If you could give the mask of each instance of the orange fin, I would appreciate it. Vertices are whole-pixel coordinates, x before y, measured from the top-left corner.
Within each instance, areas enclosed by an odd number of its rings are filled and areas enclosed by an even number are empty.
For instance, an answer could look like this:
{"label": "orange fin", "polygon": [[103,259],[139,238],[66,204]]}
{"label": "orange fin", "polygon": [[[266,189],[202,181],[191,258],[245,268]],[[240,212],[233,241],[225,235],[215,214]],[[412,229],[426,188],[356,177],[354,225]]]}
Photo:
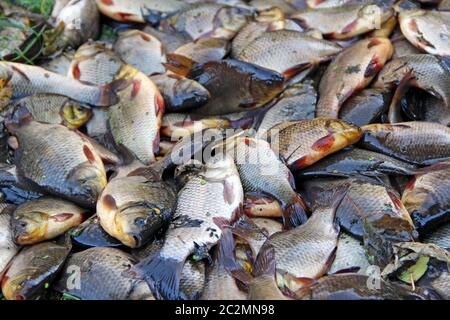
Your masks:
{"label": "orange fin", "polygon": [[171,53],[173,54],[168,54],[166,57],[167,61],[164,65],[167,69],[173,72],[183,76],[187,76],[196,63],[196,62],[184,56]]}

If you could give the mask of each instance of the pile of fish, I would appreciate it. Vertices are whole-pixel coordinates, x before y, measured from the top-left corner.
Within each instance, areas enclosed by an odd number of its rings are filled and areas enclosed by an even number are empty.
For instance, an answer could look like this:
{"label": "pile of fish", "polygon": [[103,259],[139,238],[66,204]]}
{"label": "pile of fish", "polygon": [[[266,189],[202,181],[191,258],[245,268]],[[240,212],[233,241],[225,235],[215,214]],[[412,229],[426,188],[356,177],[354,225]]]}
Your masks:
{"label": "pile of fish", "polygon": [[30,12],[10,1],[0,1],[0,284],[4,300],[42,299],[181,299],[226,300],[367,299],[450,299],[450,4],[448,0],[185,0],[56,0],[50,16]]}

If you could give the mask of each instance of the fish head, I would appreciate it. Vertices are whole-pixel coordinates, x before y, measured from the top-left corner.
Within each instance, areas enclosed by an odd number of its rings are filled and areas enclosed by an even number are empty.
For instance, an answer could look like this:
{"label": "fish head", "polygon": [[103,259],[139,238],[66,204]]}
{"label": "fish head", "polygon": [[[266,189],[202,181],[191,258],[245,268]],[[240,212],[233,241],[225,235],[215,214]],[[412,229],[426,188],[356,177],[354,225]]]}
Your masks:
{"label": "fish head", "polygon": [[[249,20],[250,16],[252,16],[253,12],[247,8],[237,7],[233,7],[225,6],[219,10],[215,18],[214,22],[215,26],[219,26],[224,29],[226,33],[224,38],[228,38],[227,34],[234,34],[238,32],[241,28],[245,26]],[[217,37],[221,35],[220,34],[215,36]]]}
{"label": "fish head", "polygon": [[29,279],[28,275],[24,272],[23,272],[11,277],[5,275],[2,280],[2,292],[4,296],[7,300],[26,300],[30,290],[29,285]]}
{"label": "fish head", "polygon": [[390,125],[373,124],[369,124],[362,127],[363,133],[363,142],[367,142],[369,143],[372,141],[377,140],[381,142],[386,140],[389,136],[394,130],[394,127]]}
{"label": "fish head", "polygon": [[381,29],[383,23],[389,19],[393,15],[393,11],[390,7],[380,5],[372,4],[367,4],[360,9],[358,13],[358,19],[362,26],[366,27],[370,30],[375,29]]}
{"label": "fish head", "polygon": [[14,236],[14,242],[22,244],[31,244],[41,239],[45,236],[48,226],[49,220],[49,216],[44,212],[33,210],[23,212],[18,215],[14,215],[13,219],[11,221],[12,232]]}
{"label": "fish head", "polygon": [[95,207],[96,202],[102,191],[105,187],[107,183],[106,173],[103,166],[98,165],[95,163],[86,162],[76,167],[72,172],[68,180],[69,187],[70,191],[69,198],[73,198],[75,202],[90,207]]}
{"label": "fish head", "polygon": [[277,7],[273,7],[273,8],[268,9],[261,12],[259,14],[255,19],[256,21],[264,23],[268,23],[281,21],[284,23],[285,18],[285,14],[284,11]]}
{"label": "fish head", "polygon": [[260,102],[260,104],[266,103],[276,96],[283,90],[285,79],[282,75],[276,72],[266,69],[261,69],[252,74],[250,81],[250,86],[249,90],[254,100]]}
{"label": "fish head", "polygon": [[81,104],[75,101],[68,100],[64,102],[64,103],[61,109],[61,113],[64,120],[65,125],[71,129],[75,129],[80,127],[86,123],[92,116],[92,110],[86,105]]}
{"label": "fish head", "polygon": [[362,131],[359,127],[340,120],[334,119],[330,119],[326,124],[327,131],[333,136],[333,144],[336,149],[336,151],[341,149],[346,146],[356,143],[362,136]]}
{"label": "fish head", "polygon": [[131,203],[126,206],[119,209],[115,217],[115,223],[117,234],[122,243],[132,248],[138,248],[145,244],[161,227],[163,223],[167,222],[170,218],[172,211],[152,203],[142,202],[138,202],[136,203]]}

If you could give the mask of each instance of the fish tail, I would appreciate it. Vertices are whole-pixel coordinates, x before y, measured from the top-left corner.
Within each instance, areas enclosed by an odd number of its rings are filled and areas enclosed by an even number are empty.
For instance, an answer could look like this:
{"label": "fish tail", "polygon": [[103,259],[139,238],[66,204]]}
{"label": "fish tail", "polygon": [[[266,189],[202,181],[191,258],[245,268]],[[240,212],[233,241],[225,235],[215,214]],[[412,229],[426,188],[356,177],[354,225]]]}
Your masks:
{"label": "fish tail", "polygon": [[222,231],[222,236],[219,242],[218,247],[217,260],[218,264],[222,266],[226,269],[230,271],[235,270],[239,268],[236,262],[235,257],[235,243],[232,232],[229,228],[224,228]]}
{"label": "fish tail", "polygon": [[164,65],[167,69],[173,72],[183,76],[187,76],[190,70],[194,67],[196,63],[192,60],[184,56],[176,54],[168,54],[166,57],[167,62]]}
{"label": "fish tail", "polygon": [[129,84],[129,81],[128,81],[124,79],[118,79],[106,85],[100,87],[100,93],[98,99],[93,103],[97,106],[104,107],[106,107],[117,104],[119,102],[119,98],[117,95],[117,91],[121,90]]}
{"label": "fish tail", "polygon": [[412,70],[409,70],[404,76],[398,85],[390,104],[388,112],[388,123],[397,123],[402,121],[400,106],[400,101],[412,85],[415,78]]}
{"label": "fish tail", "polygon": [[294,195],[292,203],[287,206],[283,211],[283,220],[285,229],[291,229],[296,227],[306,222],[307,218],[306,205],[302,198],[297,194]]}
{"label": "fish tail", "polygon": [[265,275],[275,276],[276,272],[276,268],[275,251],[274,247],[266,242],[260,250],[257,257],[253,270],[254,276],[257,277]]}
{"label": "fish tail", "polygon": [[180,282],[181,274],[185,261],[186,260],[178,260],[168,257],[164,257],[159,253],[141,261],[130,269],[127,274],[135,278],[143,278],[147,283],[156,297],[171,300],[184,300],[187,298],[180,291]]}
{"label": "fish tail", "polygon": [[32,121],[33,121],[33,117],[32,115],[26,106],[22,105],[20,105],[18,109],[12,108],[11,110],[7,115],[5,119],[5,123],[6,127],[10,133],[14,134],[15,130],[19,127]]}

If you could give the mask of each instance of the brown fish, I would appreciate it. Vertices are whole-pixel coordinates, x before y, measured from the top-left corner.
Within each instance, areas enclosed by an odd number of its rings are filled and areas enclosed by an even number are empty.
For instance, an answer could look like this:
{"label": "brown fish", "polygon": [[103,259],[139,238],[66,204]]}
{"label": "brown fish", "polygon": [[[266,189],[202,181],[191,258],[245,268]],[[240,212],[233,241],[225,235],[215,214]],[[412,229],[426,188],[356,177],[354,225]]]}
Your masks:
{"label": "brown fish", "polygon": [[17,244],[28,245],[50,240],[64,233],[71,228],[78,225],[83,221],[86,214],[86,209],[81,208],[74,204],[65,200],[51,197],[43,197],[38,199],[29,201],[17,207],[13,214],[11,223],[14,240]]}
{"label": "brown fish", "polygon": [[412,122],[407,122],[391,124],[372,124],[361,127],[364,133],[361,143],[364,147],[374,151],[380,152],[411,163],[427,165],[446,159],[450,157],[450,128],[440,124],[427,122],[414,121]]}
{"label": "brown fish", "polygon": [[375,29],[380,28],[381,24],[388,20],[393,14],[392,9],[376,4],[350,4],[337,7],[309,9],[297,12],[290,17],[297,21],[300,25],[306,29],[315,29],[322,33],[326,37],[337,39],[348,39]]}
{"label": "brown fish", "polygon": [[346,49],[338,55],[328,67],[320,82],[319,91],[320,96],[316,111],[317,117],[327,117],[338,118],[339,111],[343,103],[356,92],[366,87],[383,67],[386,62],[392,55],[393,50],[391,42],[385,38],[371,38],[359,41]]}
{"label": "brown fish", "polygon": [[333,42],[314,38],[297,31],[285,30],[279,30],[277,31],[265,32],[250,43],[243,49],[237,57],[240,60],[258,65],[262,67],[276,71],[282,74],[288,79],[305,69],[331,59],[334,55],[338,54],[343,48]]}
{"label": "brown fish", "polygon": [[450,57],[450,31],[448,27],[450,24],[450,12],[426,10],[422,9],[418,9],[414,10],[401,11],[398,18],[401,30],[405,37],[414,45],[418,48],[426,52],[434,55],[438,55],[446,57]]}
{"label": "brown fish", "polygon": [[284,159],[288,167],[292,170],[296,170],[304,168],[316,162],[326,156],[357,142],[362,137],[362,132],[360,128],[346,123],[340,120],[323,118],[310,119],[290,122],[280,124],[272,128],[269,132],[269,139],[273,150],[277,151],[282,159]]}

